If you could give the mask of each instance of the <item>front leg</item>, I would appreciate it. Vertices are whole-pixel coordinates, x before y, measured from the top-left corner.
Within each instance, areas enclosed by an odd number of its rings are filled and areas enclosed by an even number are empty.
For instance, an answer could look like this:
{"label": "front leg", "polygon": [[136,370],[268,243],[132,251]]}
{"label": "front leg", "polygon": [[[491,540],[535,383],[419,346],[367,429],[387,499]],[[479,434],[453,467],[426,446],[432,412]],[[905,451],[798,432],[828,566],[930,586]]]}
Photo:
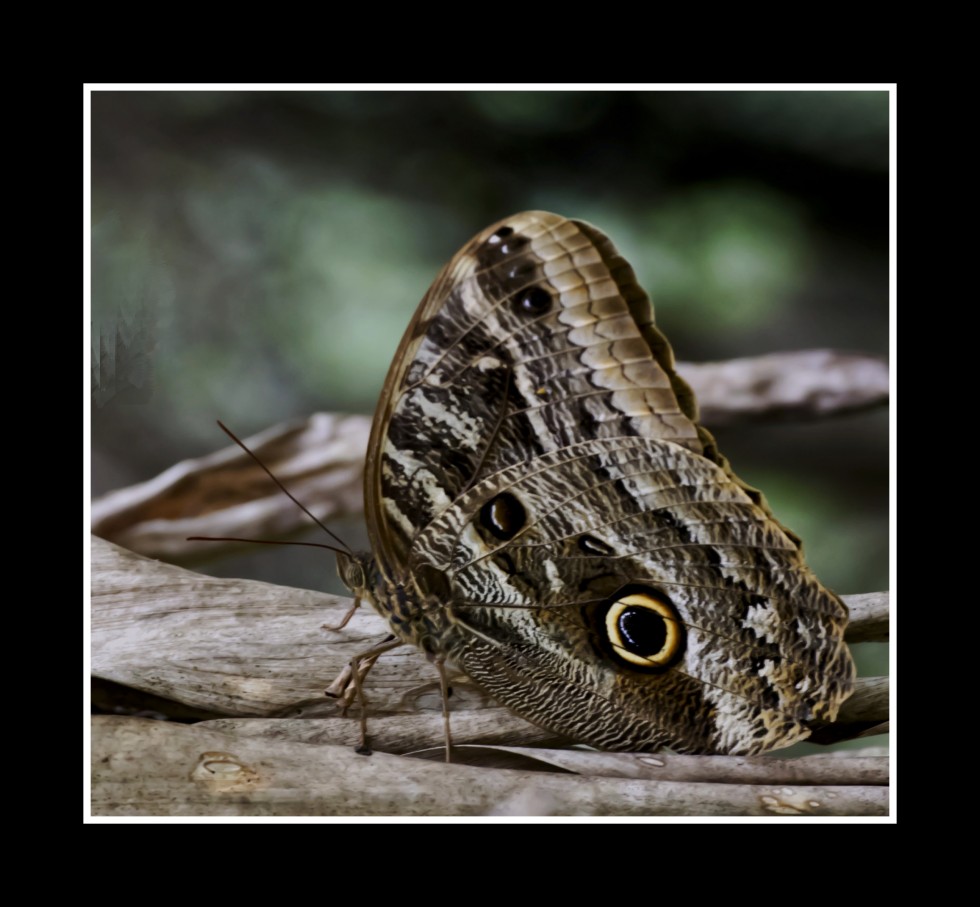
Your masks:
{"label": "front leg", "polygon": [[326,695],[340,700],[343,715],[356,695],[360,708],[361,738],[355,751],[364,755],[370,755],[371,751],[367,741],[366,718],[367,708],[363,690],[363,681],[379,656],[403,644],[402,640],[391,635],[379,644],[353,657],[330,686],[325,691]]}

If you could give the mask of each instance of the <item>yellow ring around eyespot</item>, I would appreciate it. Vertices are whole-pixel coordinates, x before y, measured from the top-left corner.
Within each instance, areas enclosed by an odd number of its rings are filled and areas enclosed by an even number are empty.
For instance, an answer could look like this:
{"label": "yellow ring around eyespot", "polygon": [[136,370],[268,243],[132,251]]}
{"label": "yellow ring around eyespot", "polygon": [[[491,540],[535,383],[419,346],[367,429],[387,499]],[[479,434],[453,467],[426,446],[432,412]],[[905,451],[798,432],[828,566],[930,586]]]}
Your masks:
{"label": "yellow ring around eyespot", "polygon": [[[625,661],[639,666],[662,665],[668,662],[675,654],[682,640],[682,633],[678,618],[672,607],[652,596],[640,593],[634,593],[616,601],[609,608],[605,617],[605,627],[608,639],[615,649],[617,655]],[[659,652],[641,656],[630,651],[624,646],[618,625],[619,617],[630,607],[640,607],[654,612],[663,617],[666,629],[665,640]]]}

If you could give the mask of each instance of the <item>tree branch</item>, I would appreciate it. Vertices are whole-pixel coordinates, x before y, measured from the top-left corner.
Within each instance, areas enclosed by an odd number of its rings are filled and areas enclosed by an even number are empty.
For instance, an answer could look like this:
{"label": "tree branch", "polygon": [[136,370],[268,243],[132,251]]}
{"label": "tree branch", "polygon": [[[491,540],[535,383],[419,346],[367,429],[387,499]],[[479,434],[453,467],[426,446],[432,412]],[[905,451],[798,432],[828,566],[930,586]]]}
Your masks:
{"label": "tree branch", "polygon": [[[339,713],[338,701],[325,698],[324,691],[355,654],[363,652],[389,633],[386,622],[370,607],[361,607],[341,632],[323,628],[338,624],[352,602],[342,597],[247,580],[212,578],[140,556],[97,538],[92,538],[92,670],[95,675],[198,708],[226,715],[328,717]],[[373,716],[440,709],[437,674],[423,657],[407,646],[380,660],[369,675],[368,688]],[[453,677],[454,708],[467,711],[487,708],[493,702],[461,674]],[[887,721],[887,700],[878,686],[876,696],[851,697],[864,705],[849,715],[849,721]],[[879,622],[887,622],[887,593],[876,596]],[[541,741],[541,731],[533,729],[534,742]],[[525,721],[514,726],[532,728]]]}
{"label": "tree branch", "polygon": [[888,364],[876,357],[825,349],[781,353],[710,363],[678,363],[678,371],[691,385],[699,401],[702,421],[709,427],[747,421],[765,420],[770,421],[819,418],[872,407],[887,402],[889,391]]}
{"label": "tree branch", "polygon": [[[576,749],[541,749],[567,743],[499,707],[461,674],[451,676],[454,765],[434,765],[425,758],[442,759],[441,701],[436,673],[421,655],[405,647],[380,660],[367,679],[372,759],[353,754],[360,726],[323,692],[351,659],[387,634],[386,622],[369,608],[362,608],[342,631],[331,631],[351,606],[347,598],[256,582],[200,576],[92,538],[92,666],[95,676],[178,703],[188,719],[208,714],[234,715],[189,726],[104,716],[92,719],[93,813],[112,815],[887,815],[887,759],[879,755],[828,754],[795,759],[599,753]],[[306,527],[306,519],[235,446],[179,464],[151,481],[107,495],[92,506],[95,532],[153,556],[186,561],[213,556],[219,547],[185,542],[186,535],[286,537]],[[878,360],[824,350],[678,368],[696,390],[706,425],[749,419],[809,418],[874,405],[887,400],[887,367]],[[363,459],[370,423],[364,417],[321,414],[264,431],[246,443],[321,520],[360,512]],[[881,731],[888,726],[888,678],[862,678],[834,724],[816,730],[810,740],[827,742]],[[888,593],[844,597],[851,610],[848,642],[888,639]]]}
{"label": "tree branch", "polygon": [[[94,537],[92,541],[92,673],[208,712],[251,717],[216,719],[191,726],[106,716],[92,719],[93,813],[105,815],[882,815],[888,810],[887,759],[839,754],[801,759],[614,754],[577,750],[527,749],[566,743],[497,706],[461,674],[452,675],[451,723],[455,746],[452,766],[392,754],[424,750],[420,755],[442,759],[441,701],[436,673],[422,655],[406,647],[379,661],[368,678],[369,732],[375,755],[368,759],[353,753],[360,725],[322,693],[353,655],[367,648],[388,632],[384,621],[369,608],[361,608],[342,632],[324,630],[322,624],[336,624],[351,602],[342,597],[242,580],[211,578],[140,556]],[[852,718],[873,723],[887,718],[886,679],[864,679],[848,704]],[[887,612],[887,595],[878,595],[876,607]]]}
{"label": "tree branch", "polygon": [[[188,536],[230,536],[269,539],[284,538],[311,526],[309,518],[275,486],[265,473],[234,444],[206,456],[179,463],[147,482],[114,491],[92,503],[92,531],[98,536],[145,555],[179,563],[194,563],[243,546],[230,543],[187,542]],[[246,439],[246,444],[295,496],[322,521],[363,511],[362,472],[370,425],[368,417],[318,413],[308,418],[282,423]]]}
{"label": "tree branch", "polygon": [[195,815],[218,816],[267,815],[368,816],[605,815],[630,816],[724,815],[747,816],[800,815],[887,815],[888,788],[879,784],[833,784],[713,783],[590,774],[491,770],[459,764],[443,764],[380,753],[365,758],[348,747],[320,746],[260,736],[244,736],[203,725],[185,726],[133,718],[95,717],[92,736],[92,811],[99,815]]}
{"label": "tree branch", "polygon": [[844,600],[850,610],[850,615],[846,638],[849,643],[887,641],[889,637],[889,596],[887,592],[875,592],[844,596]]}

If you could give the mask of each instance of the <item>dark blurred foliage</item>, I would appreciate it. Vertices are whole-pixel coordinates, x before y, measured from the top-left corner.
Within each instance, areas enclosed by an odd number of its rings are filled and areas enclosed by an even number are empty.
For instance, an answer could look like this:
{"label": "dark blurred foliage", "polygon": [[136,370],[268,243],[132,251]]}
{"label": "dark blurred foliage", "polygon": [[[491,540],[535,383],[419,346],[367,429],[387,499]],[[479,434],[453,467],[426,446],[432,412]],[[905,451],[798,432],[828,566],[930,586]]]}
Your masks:
{"label": "dark blurred foliage", "polygon": [[[96,494],[152,476],[180,459],[225,445],[213,421],[220,417],[242,435],[314,410],[372,411],[396,345],[416,305],[443,263],[470,237],[492,221],[524,209],[542,208],[589,220],[612,237],[654,299],[658,320],[681,359],[701,360],[822,346],[888,354],[888,95],[883,92],[98,92],[92,95],[93,490]],[[746,426],[716,432],[741,476],[765,490],[778,516],[805,539],[810,561],[826,583],[842,593],[887,588],[887,412],[877,412],[809,424]],[[325,588],[331,567],[303,552],[260,550],[253,558],[215,566],[215,571]],[[885,671],[883,646],[874,648],[871,671]]]}

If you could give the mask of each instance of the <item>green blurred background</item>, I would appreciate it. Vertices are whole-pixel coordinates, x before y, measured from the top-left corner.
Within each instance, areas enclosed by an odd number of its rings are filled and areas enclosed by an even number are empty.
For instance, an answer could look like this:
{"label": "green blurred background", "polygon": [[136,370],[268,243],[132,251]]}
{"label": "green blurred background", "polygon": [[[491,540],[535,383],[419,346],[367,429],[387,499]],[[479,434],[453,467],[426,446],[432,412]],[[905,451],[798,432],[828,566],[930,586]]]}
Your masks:
{"label": "green blurred background", "polygon": [[[681,359],[704,360],[814,347],[888,353],[888,95],[884,92],[769,91],[697,92],[96,92],[92,93],[92,473],[94,495],[151,477],[177,461],[225,446],[214,420],[220,418],[242,435],[317,409],[371,413],[395,348],[419,300],[443,263],[474,233],[505,215],[537,207],[590,221],[612,237],[654,299],[658,322]],[[844,593],[888,588],[887,412],[882,410],[819,422],[718,429],[719,443],[742,477],[765,491],[778,517],[804,538],[810,562],[826,584]],[[266,549],[209,566],[211,572],[335,590],[332,568],[315,551]],[[858,646],[863,674],[887,672],[885,646]],[[356,542],[362,537],[357,525],[341,525],[338,531]]]}

